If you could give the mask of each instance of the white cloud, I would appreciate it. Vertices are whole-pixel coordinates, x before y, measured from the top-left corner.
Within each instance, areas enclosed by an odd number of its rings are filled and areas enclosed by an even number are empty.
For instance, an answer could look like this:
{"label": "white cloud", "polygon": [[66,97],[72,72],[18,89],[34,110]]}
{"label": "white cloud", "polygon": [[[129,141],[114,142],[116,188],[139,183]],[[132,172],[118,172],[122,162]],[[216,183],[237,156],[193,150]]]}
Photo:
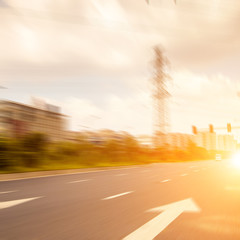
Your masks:
{"label": "white cloud", "polygon": [[[219,0],[206,2],[201,0],[192,1],[188,0],[180,1],[175,5],[171,0],[152,0],[149,6],[144,0],[96,0],[86,1],[34,0],[25,2],[21,0],[4,0],[9,7],[0,8],[0,27],[1,31],[0,48],[0,76],[5,82],[11,82],[13,86],[18,82],[26,85],[31,93],[38,95],[40,88],[35,90],[33,84],[31,90],[29,82],[39,81],[48,91],[44,97],[51,99],[50,81],[55,97],[66,99],[66,103],[61,103],[67,113],[73,117],[72,127],[77,128],[78,124],[96,128],[128,129],[134,132],[151,132],[152,114],[148,107],[152,105],[150,98],[150,88],[147,83],[150,77],[150,64],[152,57],[152,47],[158,44],[163,45],[172,64],[174,88],[172,92],[173,97],[171,101],[177,104],[170,104],[173,129],[180,130],[189,130],[191,124],[204,125],[211,123],[222,124],[237,117],[238,99],[236,95],[236,80],[231,74],[239,75],[238,60],[240,56],[240,35],[238,30],[240,5],[237,0]],[[87,97],[79,90],[84,89],[91,90]],[[60,85],[66,86],[66,91],[60,90]],[[104,98],[105,106],[101,103]],[[92,115],[100,118],[88,117]]]}
{"label": "white cloud", "polygon": [[151,108],[151,100],[150,96],[146,93],[140,93],[135,96],[123,99],[115,95],[109,95],[106,100],[107,100],[107,105],[102,108],[100,108],[95,104],[85,99],[81,99],[73,98],[67,99],[63,104],[63,111],[71,117],[70,121],[71,125],[71,129],[76,130],[91,130],[102,129],[106,128],[115,130],[117,131],[126,130],[136,134],[137,133],[147,133],[151,132],[152,119],[151,117],[152,113]]}
{"label": "white cloud", "polygon": [[[235,125],[239,123],[239,112],[240,99],[237,95],[240,85],[235,83],[234,81],[223,75],[215,75],[211,76],[195,74],[195,73],[184,70],[172,74],[174,82],[169,85],[169,90],[172,96],[169,100],[169,110],[171,127],[171,131],[184,132],[191,132],[191,125],[195,125],[199,128],[207,128],[209,124],[214,124],[215,127],[223,127],[229,122]],[[101,106],[99,104],[88,99],[73,97],[66,98],[61,101],[56,101],[53,99],[46,99],[47,102],[62,106],[64,114],[69,115],[70,130],[90,130],[103,129],[107,128],[119,131],[123,130],[128,131],[134,134],[151,134],[153,129],[153,118],[154,110],[152,107],[151,88],[145,88],[139,91],[135,91],[132,95],[123,97],[111,93],[105,96],[104,100],[105,104]]]}
{"label": "white cloud", "polygon": [[[81,4],[74,1],[35,0],[27,3],[19,0],[5,0],[11,7],[2,9],[1,21],[0,25],[3,36],[0,41],[0,48],[1,52],[0,61],[11,65],[18,62],[28,68],[28,64],[32,64],[32,60],[38,59],[36,67],[41,66],[49,67],[53,64],[62,68],[71,65],[78,69],[87,68],[89,72],[101,69],[114,73],[114,70],[124,71],[130,69],[137,71],[142,67],[146,67],[146,63],[151,60],[150,49],[157,44],[163,44],[168,52],[172,61],[176,66],[199,67],[240,50],[238,42],[239,34],[235,30],[238,25],[238,13],[239,5],[236,0],[230,0],[229,5],[222,0],[211,2],[204,4],[199,0],[193,2],[187,1],[182,1],[175,6],[172,1],[166,0],[161,1],[153,0],[150,6],[146,5],[145,1],[129,0],[114,1],[104,0],[81,1]],[[35,57],[29,59],[30,54]]]}
{"label": "white cloud", "polygon": [[208,76],[206,75],[199,75],[189,72],[179,72],[174,75],[175,84],[172,90],[172,97],[171,110],[173,129],[178,130],[191,131],[191,125],[196,125],[200,127],[207,127],[211,123],[217,126],[224,126],[229,122],[236,123],[239,113],[238,109],[240,105],[240,98],[238,98],[237,93],[239,88],[239,84],[225,76],[221,75]]}

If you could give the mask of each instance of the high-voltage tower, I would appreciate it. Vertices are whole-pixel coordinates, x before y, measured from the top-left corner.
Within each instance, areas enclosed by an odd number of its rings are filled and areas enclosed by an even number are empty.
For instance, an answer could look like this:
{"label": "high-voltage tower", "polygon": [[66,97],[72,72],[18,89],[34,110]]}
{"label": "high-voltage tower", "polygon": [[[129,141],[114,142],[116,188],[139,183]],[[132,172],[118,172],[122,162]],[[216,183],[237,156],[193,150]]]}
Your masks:
{"label": "high-voltage tower", "polygon": [[153,87],[154,112],[154,134],[155,136],[165,134],[169,131],[169,119],[168,102],[168,98],[171,96],[167,89],[167,82],[171,79],[168,73],[167,74],[169,64],[168,59],[164,56],[163,52],[159,47],[155,47],[154,50],[155,57],[154,58],[153,65],[153,69],[154,75],[152,79]]}

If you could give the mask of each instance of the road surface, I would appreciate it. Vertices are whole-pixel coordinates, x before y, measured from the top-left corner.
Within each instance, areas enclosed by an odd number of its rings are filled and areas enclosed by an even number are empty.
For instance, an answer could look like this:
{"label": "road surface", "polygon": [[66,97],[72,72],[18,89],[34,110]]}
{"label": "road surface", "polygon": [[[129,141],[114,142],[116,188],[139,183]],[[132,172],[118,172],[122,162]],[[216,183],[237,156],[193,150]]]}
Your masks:
{"label": "road surface", "polygon": [[229,162],[205,161],[183,163],[163,163],[104,171],[90,172],[66,175],[8,181],[0,182],[0,240],[76,240],[116,240],[120,239],[129,240],[167,239],[188,240],[219,240],[223,239],[240,240],[240,169],[233,168]]}

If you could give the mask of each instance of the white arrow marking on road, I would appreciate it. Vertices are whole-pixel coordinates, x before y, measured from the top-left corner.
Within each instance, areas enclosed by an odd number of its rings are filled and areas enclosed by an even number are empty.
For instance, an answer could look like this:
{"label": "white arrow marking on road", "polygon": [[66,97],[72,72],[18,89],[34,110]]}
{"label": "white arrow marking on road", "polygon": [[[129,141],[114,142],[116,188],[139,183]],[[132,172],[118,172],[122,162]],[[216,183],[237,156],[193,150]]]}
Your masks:
{"label": "white arrow marking on road", "polygon": [[201,210],[195,203],[191,198],[189,198],[184,200],[169,204],[155,208],[149,210],[148,212],[159,212],[163,211],[163,212],[133,232],[129,235],[122,239],[125,240],[151,240],[153,239],[160,233],[173,221],[182,213],[185,212],[200,212]]}
{"label": "white arrow marking on road", "polygon": [[26,202],[34,200],[39,198],[41,197],[33,197],[35,198],[30,198],[15,200],[10,201],[0,202],[0,209],[3,209],[15,206]]}

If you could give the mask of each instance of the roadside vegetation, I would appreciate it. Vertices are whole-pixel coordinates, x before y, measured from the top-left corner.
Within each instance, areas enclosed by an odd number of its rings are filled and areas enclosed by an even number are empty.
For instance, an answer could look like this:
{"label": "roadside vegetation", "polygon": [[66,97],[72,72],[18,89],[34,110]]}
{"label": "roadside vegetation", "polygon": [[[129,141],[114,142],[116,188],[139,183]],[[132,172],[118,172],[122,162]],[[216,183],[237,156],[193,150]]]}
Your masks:
{"label": "roadside vegetation", "polygon": [[126,134],[121,140],[117,139],[110,139],[101,143],[102,144],[93,143],[81,136],[76,142],[61,142],[53,143],[48,141],[46,136],[40,133],[32,133],[21,138],[16,139],[12,139],[4,137],[0,137],[0,173],[21,172],[46,170],[69,169],[94,167],[115,166],[142,164],[161,162],[174,162],[200,160],[214,159],[216,152],[209,152],[203,148],[197,147],[194,143],[190,142],[188,148],[184,150],[178,149],[172,149],[168,146],[160,148],[152,148],[139,144],[138,142],[133,136]]}

